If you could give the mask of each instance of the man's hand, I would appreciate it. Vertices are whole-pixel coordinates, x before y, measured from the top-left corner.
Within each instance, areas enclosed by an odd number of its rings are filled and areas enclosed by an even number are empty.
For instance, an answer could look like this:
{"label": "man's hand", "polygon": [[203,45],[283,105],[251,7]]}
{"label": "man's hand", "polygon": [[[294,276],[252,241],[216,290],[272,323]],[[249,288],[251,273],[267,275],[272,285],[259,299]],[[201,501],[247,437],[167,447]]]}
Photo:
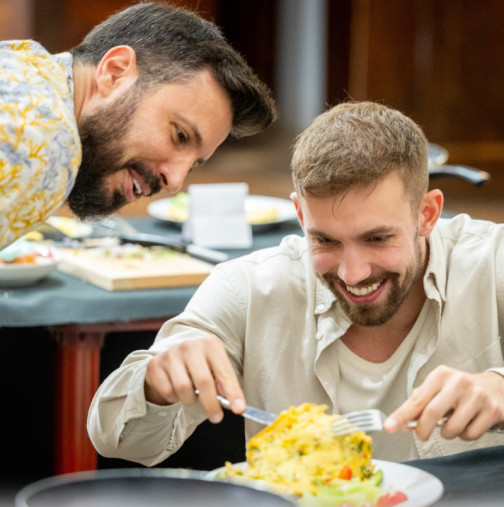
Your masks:
{"label": "man's hand", "polygon": [[420,440],[427,440],[430,436],[435,427],[437,422],[445,416],[449,416],[441,431],[441,435],[447,439],[459,437],[465,440],[474,440],[480,438],[489,428],[498,423],[504,421],[504,377],[497,372],[486,372],[474,374],[467,373],[444,366],[439,366],[429,374],[421,386],[413,390],[411,397],[387,418],[384,424],[384,429],[391,433],[403,428],[407,421],[419,421],[415,432]]}
{"label": "man's hand", "polygon": [[[209,335],[200,339],[187,341],[151,359],[147,366],[145,381],[145,395],[147,400],[158,405],[165,405],[179,402],[187,406],[193,406],[196,402],[201,402],[210,421],[216,423],[222,421],[223,411],[216,397],[218,393],[230,401],[232,412],[241,413],[245,408],[244,396],[223,344],[215,335]],[[199,390],[199,395],[195,395],[195,389]]]}

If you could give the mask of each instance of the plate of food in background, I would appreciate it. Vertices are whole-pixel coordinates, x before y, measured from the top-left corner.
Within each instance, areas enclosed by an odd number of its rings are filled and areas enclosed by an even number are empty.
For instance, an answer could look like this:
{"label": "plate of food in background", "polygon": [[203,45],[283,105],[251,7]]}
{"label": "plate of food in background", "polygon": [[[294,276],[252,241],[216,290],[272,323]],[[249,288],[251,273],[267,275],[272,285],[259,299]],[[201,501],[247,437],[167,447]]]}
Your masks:
{"label": "plate of food in background", "polygon": [[[252,226],[254,233],[288,221],[295,221],[297,217],[294,205],[289,199],[258,195],[248,195],[245,199],[245,213],[248,221]],[[150,216],[157,219],[169,222],[174,225],[180,227],[187,218],[189,213],[190,197],[186,192],[181,192],[172,198],[159,199],[152,202],[148,206],[147,211]]]}
{"label": "plate of food in background", "polygon": [[61,259],[61,254],[55,249],[49,245],[37,243],[20,239],[4,249],[0,251],[0,287],[7,288],[23,287],[33,285],[39,282],[48,276],[56,267]]}

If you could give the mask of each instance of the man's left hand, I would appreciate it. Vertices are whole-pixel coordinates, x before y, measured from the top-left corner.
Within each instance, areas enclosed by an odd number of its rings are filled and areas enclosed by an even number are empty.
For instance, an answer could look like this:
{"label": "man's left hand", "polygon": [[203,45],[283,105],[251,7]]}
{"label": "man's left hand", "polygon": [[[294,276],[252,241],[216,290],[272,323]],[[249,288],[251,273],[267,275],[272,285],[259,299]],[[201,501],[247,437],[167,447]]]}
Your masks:
{"label": "man's left hand", "polygon": [[445,366],[439,366],[429,374],[422,385],[414,389],[410,398],[388,417],[384,424],[384,429],[391,433],[404,428],[407,421],[417,421],[416,433],[419,439],[424,441],[428,439],[439,421],[444,417],[448,416],[441,429],[441,435],[448,440],[457,437],[466,440],[474,440],[479,438],[492,426],[504,421],[504,377],[496,372],[487,372],[472,374],[467,373]]}

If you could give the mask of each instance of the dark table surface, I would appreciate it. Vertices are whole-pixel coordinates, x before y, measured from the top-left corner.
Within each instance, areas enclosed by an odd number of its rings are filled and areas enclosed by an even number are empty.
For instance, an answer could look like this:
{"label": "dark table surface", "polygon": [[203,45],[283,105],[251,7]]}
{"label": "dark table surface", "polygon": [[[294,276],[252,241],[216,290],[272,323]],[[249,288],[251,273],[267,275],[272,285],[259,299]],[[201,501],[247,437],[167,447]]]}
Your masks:
{"label": "dark table surface", "polygon": [[504,506],[504,445],[483,449],[475,450],[444,457],[411,461],[404,463],[425,470],[440,479],[444,487],[443,497],[434,505],[439,506],[459,506],[463,507],[488,506]]}
{"label": "dark table surface", "polygon": [[[133,320],[173,316],[180,313],[196,290],[195,286],[159,289],[120,291],[108,291],[80,279],[55,270],[50,276],[36,285],[22,288],[0,288],[0,327],[21,327],[44,326],[77,323],[125,322]],[[297,222],[288,221],[254,233],[252,249],[243,250],[224,250],[234,258],[258,249],[277,245],[286,234],[303,234]],[[174,227],[168,222],[145,217],[129,220],[138,231],[156,234],[180,234],[180,230]]]}

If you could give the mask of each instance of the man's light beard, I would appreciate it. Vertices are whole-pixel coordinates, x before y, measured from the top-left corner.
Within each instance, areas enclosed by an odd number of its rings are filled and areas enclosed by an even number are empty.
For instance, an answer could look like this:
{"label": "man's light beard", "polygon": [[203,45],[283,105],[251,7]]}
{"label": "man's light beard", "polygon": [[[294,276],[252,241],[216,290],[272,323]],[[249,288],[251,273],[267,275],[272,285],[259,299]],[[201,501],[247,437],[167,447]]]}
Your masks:
{"label": "man's light beard", "polygon": [[356,304],[349,301],[345,296],[341,287],[346,285],[338,276],[328,273],[321,277],[323,281],[333,293],[336,297],[339,304],[344,312],[353,324],[369,327],[382,325],[395,315],[409,294],[423,272],[422,261],[422,251],[417,240],[416,256],[415,261],[407,267],[405,276],[403,282],[399,284],[399,273],[385,272],[378,278],[374,276],[372,281],[363,281],[361,285],[366,286],[385,278],[391,285],[390,291],[384,303]]}

